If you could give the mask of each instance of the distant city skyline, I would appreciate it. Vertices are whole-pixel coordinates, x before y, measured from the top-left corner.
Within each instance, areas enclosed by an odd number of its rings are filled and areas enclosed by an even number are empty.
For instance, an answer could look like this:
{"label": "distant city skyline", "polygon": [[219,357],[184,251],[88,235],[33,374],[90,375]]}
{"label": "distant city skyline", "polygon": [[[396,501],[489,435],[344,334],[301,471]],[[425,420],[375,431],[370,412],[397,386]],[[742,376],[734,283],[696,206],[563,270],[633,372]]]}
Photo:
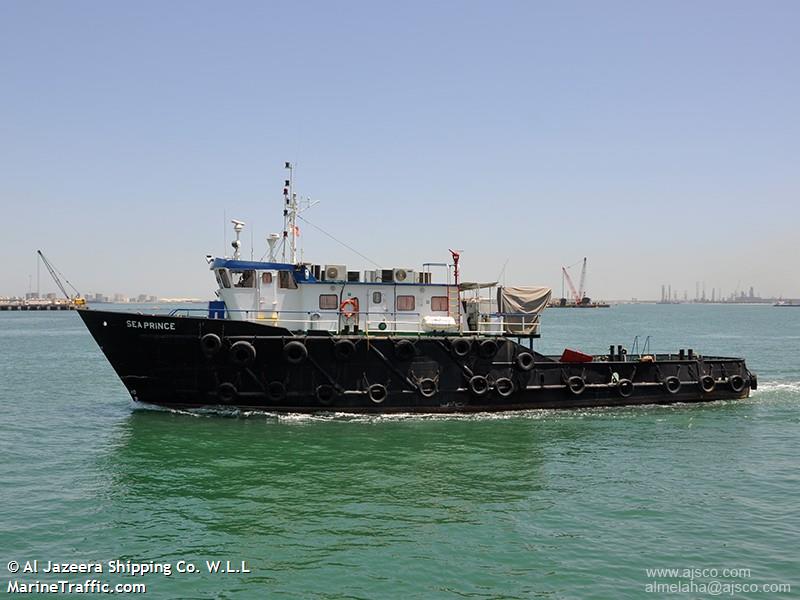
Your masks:
{"label": "distant city skyline", "polygon": [[[449,261],[448,247],[462,250],[463,279],[550,286],[560,294],[561,267],[588,257],[587,293],[596,300],[657,299],[665,281],[691,296],[697,280],[727,293],[753,285],[764,296],[800,298],[800,277],[796,263],[800,186],[800,77],[798,73],[800,4],[793,2],[555,3],[260,3],[35,3],[11,0],[0,4],[0,62],[5,90],[0,97],[1,296],[25,294],[36,275],[35,251],[40,248],[80,290],[112,290],[127,295],[212,298],[216,285],[203,256],[230,254],[230,218],[245,220],[243,256],[265,254],[267,234],[282,231],[283,162],[295,162],[298,193],[322,201],[303,216],[381,266],[418,268],[425,262]],[[374,266],[305,222],[299,223],[306,260],[361,270]]]}

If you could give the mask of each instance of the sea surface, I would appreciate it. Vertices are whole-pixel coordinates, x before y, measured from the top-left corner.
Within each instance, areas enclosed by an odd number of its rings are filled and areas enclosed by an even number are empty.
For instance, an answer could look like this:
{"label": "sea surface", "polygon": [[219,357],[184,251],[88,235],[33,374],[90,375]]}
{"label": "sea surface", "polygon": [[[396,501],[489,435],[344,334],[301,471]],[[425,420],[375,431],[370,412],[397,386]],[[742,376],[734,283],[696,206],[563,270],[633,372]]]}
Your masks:
{"label": "sea surface", "polygon": [[[148,598],[601,598],[800,598],[800,310],[762,306],[623,305],[604,310],[546,310],[537,350],[559,354],[565,346],[603,354],[612,342],[630,347],[636,334],[656,352],[690,348],[702,353],[744,357],[759,379],[759,389],[746,401],[663,407],[551,411],[460,417],[394,416],[390,418],[189,413],[142,409],[134,404],[74,312],[0,313],[0,587],[5,594],[11,581],[145,583]],[[170,565],[171,574],[136,576],[109,573],[108,561]],[[41,572],[46,562],[103,563],[103,574],[48,574]],[[9,573],[9,563],[39,560],[39,573]],[[210,574],[205,561],[230,561],[231,572]],[[180,560],[199,572],[177,573]]]}

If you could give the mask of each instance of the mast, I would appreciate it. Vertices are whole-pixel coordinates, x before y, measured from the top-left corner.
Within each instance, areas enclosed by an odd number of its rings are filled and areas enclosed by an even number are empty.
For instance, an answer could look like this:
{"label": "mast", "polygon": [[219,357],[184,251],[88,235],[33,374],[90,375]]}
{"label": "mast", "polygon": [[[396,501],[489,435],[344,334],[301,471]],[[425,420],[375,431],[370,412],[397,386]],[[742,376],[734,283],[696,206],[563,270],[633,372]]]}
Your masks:
{"label": "mast", "polygon": [[289,162],[285,162],[285,167],[289,172],[289,178],[285,180],[283,191],[284,199],[284,220],[282,260],[285,264],[286,260],[287,241],[288,242],[290,253],[290,260],[292,264],[297,264],[297,226],[296,221],[298,209],[296,194],[293,191],[293,165]]}

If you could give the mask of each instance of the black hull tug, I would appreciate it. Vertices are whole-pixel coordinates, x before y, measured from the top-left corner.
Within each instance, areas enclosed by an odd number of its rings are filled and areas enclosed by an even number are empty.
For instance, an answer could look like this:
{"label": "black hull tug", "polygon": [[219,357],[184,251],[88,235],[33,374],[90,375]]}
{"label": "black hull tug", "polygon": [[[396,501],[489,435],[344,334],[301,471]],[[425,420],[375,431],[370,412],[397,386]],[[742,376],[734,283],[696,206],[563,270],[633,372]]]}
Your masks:
{"label": "black hull tug", "polygon": [[[269,235],[269,261],[241,261],[239,236],[245,224],[235,220],[232,258],[207,258],[218,284],[217,298],[201,316],[186,308],[166,316],[79,309],[78,313],[135,401],[175,408],[226,406],[270,412],[429,413],[482,412],[694,402],[747,398],[758,382],[741,358],[701,356],[691,350],[668,354],[628,354],[624,348],[611,346],[607,355],[594,356],[567,349],[561,356],[545,356],[532,350],[532,340],[539,337],[539,317],[552,296],[549,287],[502,287],[495,283],[466,283],[459,281],[459,254],[452,251],[452,263],[426,263],[420,271],[408,268],[348,271],[344,265],[319,265],[297,261],[297,219],[303,209],[292,191],[291,164],[285,164],[290,174],[284,185],[284,233]],[[433,276],[435,268],[443,272],[442,282]]]}
{"label": "black hull tug", "polygon": [[591,362],[566,362],[531,351],[517,340],[499,336],[389,336],[298,334],[273,326],[242,321],[186,317],[149,316],[81,309],[79,314],[133,398],[140,402],[178,408],[224,405],[275,412],[436,413],[504,411],[544,408],[565,408],[694,402],[746,398],[757,383],[742,359],[698,356],[693,354],[591,357]]}

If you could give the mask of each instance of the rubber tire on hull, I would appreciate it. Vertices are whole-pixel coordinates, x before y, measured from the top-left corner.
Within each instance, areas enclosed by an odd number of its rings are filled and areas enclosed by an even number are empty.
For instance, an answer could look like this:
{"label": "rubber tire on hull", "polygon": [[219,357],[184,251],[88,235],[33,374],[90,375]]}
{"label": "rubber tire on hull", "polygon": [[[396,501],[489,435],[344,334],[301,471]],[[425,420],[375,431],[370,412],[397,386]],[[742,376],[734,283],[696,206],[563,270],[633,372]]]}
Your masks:
{"label": "rubber tire on hull", "polygon": [[434,396],[438,391],[438,387],[434,379],[428,378],[422,378],[417,384],[419,393],[426,398],[430,398]]}
{"label": "rubber tire on hull", "polygon": [[704,393],[709,393],[713,392],[716,386],[715,379],[710,375],[703,375],[698,382],[701,389]]}
{"label": "rubber tire on hull", "polygon": [[496,380],[494,386],[496,393],[502,398],[507,398],[513,395],[515,391],[515,387],[514,382],[510,379],[505,377],[501,377]]}
{"label": "rubber tire on hull", "polygon": [[485,339],[480,342],[479,347],[479,355],[484,358],[488,359],[494,357],[498,350],[498,344],[496,340],[492,339]]}
{"label": "rubber tire on hull", "polygon": [[743,377],[737,374],[730,377],[728,382],[730,387],[733,392],[738,393],[742,392],[744,390],[746,383]]}
{"label": "rubber tire on hull", "polygon": [[568,378],[567,383],[567,388],[569,392],[573,395],[578,395],[582,394],[586,387],[585,381],[582,377],[578,376],[573,376]]}
{"label": "rubber tire on hull", "polygon": [[277,381],[271,381],[267,386],[267,396],[271,401],[275,402],[279,402],[285,399],[286,395],[286,388],[283,382]]}
{"label": "rubber tire on hull", "polygon": [[315,395],[318,401],[324,406],[331,406],[333,403],[337,394],[335,389],[332,385],[326,384],[318,385],[315,391]]}
{"label": "rubber tire on hull", "polygon": [[521,352],[516,356],[515,360],[515,364],[517,368],[523,371],[529,371],[534,368],[535,359],[534,355],[529,352]]}
{"label": "rubber tire on hull", "polygon": [[617,384],[617,391],[619,396],[623,398],[627,398],[631,396],[634,390],[634,386],[631,380],[627,379],[620,379]]}
{"label": "rubber tire on hull", "polygon": [[236,387],[232,383],[224,382],[217,387],[217,399],[224,404],[230,404],[235,402],[238,396],[238,392]]}
{"label": "rubber tire on hull", "polygon": [[384,402],[388,395],[387,388],[382,384],[376,384],[369,385],[368,391],[368,395],[371,401],[376,404],[380,404]]}
{"label": "rubber tire on hull", "polygon": [[415,354],[415,348],[413,343],[409,340],[401,339],[394,344],[394,355],[401,361],[407,361],[412,359]]}
{"label": "rubber tire on hull", "polygon": [[451,350],[453,354],[457,357],[461,358],[465,357],[470,354],[472,347],[472,341],[466,338],[456,338],[451,341]]}
{"label": "rubber tire on hull", "polygon": [[291,364],[300,364],[306,360],[308,356],[308,351],[306,347],[301,341],[294,340],[285,344],[283,351],[286,360]]}
{"label": "rubber tire on hull", "polygon": [[208,333],[203,335],[200,341],[203,352],[207,357],[212,357],[218,353],[222,346],[222,341],[220,337],[213,333]]}
{"label": "rubber tire on hull", "polygon": [[244,341],[237,341],[230,346],[229,354],[231,362],[235,365],[243,367],[252,365],[256,357],[256,351],[254,346],[250,342]]}
{"label": "rubber tire on hull", "polygon": [[469,386],[470,392],[474,395],[479,397],[485,395],[489,390],[489,385],[488,381],[485,376],[479,375],[475,375],[470,378],[469,382]]}
{"label": "rubber tire on hull", "polygon": [[679,392],[681,388],[681,382],[679,378],[675,376],[669,376],[664,379],[663,383],[664,387],[668,393],[673,395]]}
{"label": "rubber tire on hull", "polygon": [[344,362],[349,360],[355,354],[356,348],[354,343],[348,339],[335,340],[333,348],[334,357],[338,360]]}

